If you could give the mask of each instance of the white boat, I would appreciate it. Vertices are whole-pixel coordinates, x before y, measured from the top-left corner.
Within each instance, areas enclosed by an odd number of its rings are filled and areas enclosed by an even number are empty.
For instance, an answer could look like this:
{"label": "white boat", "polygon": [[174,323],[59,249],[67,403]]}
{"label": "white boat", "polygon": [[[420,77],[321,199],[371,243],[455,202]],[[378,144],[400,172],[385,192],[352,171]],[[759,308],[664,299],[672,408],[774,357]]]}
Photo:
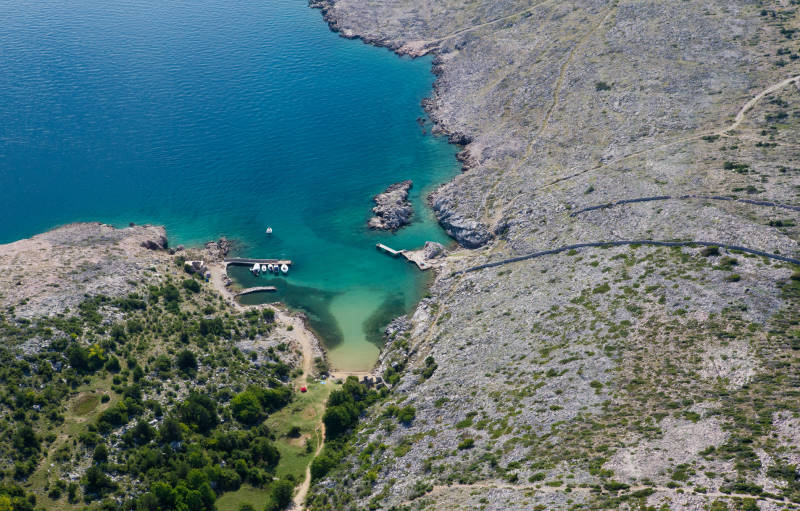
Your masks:
{"label": "white boat", "polygon": [[267,271],[267,265],[262,264],[261,267],[261,272],[264,273]]}
{"label": "white boat", "polygon": [[272,273],[274,270],[273,263],[272,265],[271,263],[267,265],[267,268],[270,273]]}
{"label": "white boat", "polygon": [[281,265],[280,269],[282,273],[287,274],[289,270],[288,266],[286,264],[282,264],[284,265]]}
{"label": "white boat", "polygon": [[251,269],[251,271],[255,276],[259,275],[260,271],[260,267],[256,262]]}
{"label": "white boat", "polygon": [[267,235],[271,235],[273,231],[271,227],[267,227],[266,232]]}

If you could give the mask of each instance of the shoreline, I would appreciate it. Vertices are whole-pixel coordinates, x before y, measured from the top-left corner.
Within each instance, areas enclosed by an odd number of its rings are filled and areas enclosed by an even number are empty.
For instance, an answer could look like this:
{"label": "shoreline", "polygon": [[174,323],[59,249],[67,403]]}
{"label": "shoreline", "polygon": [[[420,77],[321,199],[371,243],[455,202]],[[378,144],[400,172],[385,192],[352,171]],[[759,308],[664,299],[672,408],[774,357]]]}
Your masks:
{"label": "shoreline", "polygon": [[327,353],[320,338],[310,327],[305,316],[290,310],[288,306],[278,301],[269,304],[249,305],[243,305],[238,302],[229,286],[225,286],[224,279],[228,277],[224,263],[216,261],[208,264],[208,270],[211,275],[209,282],[211,286],[225,301],[233,306],[237,311],[244,311],[251,307],[260,308],[268,306],[276,311],[276,322],[288,326],[292,326],[292,330],[287,332],[288,336],[292,338],[300,345],[303,358],[303,368],[305,382],[313,368],[314,352],[318,353],[327,363]]}

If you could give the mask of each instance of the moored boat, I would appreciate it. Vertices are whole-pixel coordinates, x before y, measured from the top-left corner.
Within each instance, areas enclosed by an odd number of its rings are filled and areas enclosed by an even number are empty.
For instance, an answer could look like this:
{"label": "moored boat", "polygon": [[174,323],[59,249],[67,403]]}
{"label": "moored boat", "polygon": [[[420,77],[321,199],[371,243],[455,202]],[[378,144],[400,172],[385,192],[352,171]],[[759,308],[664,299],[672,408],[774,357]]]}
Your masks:
{"label": "moored boat", "polygon": [[255,276],[258,276],[260,272],[260,267],[257,263],[252,266],[251,271]]}
{"label": "moored boat", "polygon": [[281,272],[282,272],[285,274],[287,274],[289,270],[288,266],[286,264],[282,264],[280,268]]}

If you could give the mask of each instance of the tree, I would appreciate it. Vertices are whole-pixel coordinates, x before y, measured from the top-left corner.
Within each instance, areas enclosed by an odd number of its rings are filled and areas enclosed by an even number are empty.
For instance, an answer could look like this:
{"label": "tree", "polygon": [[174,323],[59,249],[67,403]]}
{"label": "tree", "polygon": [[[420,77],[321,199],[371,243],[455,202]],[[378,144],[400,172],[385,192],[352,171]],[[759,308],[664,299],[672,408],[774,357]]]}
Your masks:
{"label": "tree", "polygon": [[269,468],[273,468],[277,465],[280,458],[280,454],[276,447],[267,438],[259,437],[252,443],[251,453],[253,460],[257,463],[261,462]]}
{"label": "tree", "polygon": [[70,365],[73,368],[79,373],[83,373],[88,372],[89,366],[89,357],[88,352],[75,342],[67,348],[66,353],[67,358]]}
{"label": "tree", "polygon": [[83,479],[84,489],[85,494],[100,497],[116,489],[117,485],[106,475],[98,465],[92,465],[87,471]]}
{"label": "tree", "polygon": [[310,467],[310,471],[312,480],[318,480],[325,476],[336,464],[337,460],[333,458],[324,451],[313,460]]}
{"label": "tree", "polygon": [[216,404],[210,397],[192,392],[179,409],[179,416],[182,422],[193,427],[202,433],[207,432],[218,424],[218,420]]}
{"label": "tree", "polygon": [[184,279],[182,282],[182,287],[194,293],[198,293],[201,289],[200,285],[197,280],[193,279]]}
{"label": "tree", "polygon": [[355,421],[357,414],[349,407],[353,406],[349,404],[345,404],[336,406],[328,407],[322,418],[326,428],[326,434],[332,438],[336,438],[346,432]]}
{"label": "tree", "polygon": [[294,485],[289,481],[284,479],[276,482],[271,486],[269,495],[265,506],[264,511],[279,511],[284,509],[291,502]]}
{"label": "tree", "polygon": [[176,360],[176,365],[180,371],[189,374],[193,373],[197,370],[198,366],[197,360],[195,355],[191,350],[185,349],[178,353]]}
{"label": "tree", "polygon": [[231,402],[231,412],[236,419],[244,424],[252,425],[262,420],[264,416],[260,401],[254,393],[249,391],[245,391],[236,395]]}
{"label": "tree", "polygon": [[13,440],[14,446],[20,453],[24,457],[31,457],[39,453],[40,447],[40,441],[32,427],[26,424],[23,424],[17,428]]}
{"label": "tree", "polygon": [[159,431],[159,438],[161,442],[167,443],[179,441],[183,440],[183,431],[180,422],[173,417],[169,417],[161,424]]}
{"label": "tree", "polygon": [[104,443],[99,443],[95,448],[93,454],[93,461],[96,463],[103,463],[108,461],[108,449]]}

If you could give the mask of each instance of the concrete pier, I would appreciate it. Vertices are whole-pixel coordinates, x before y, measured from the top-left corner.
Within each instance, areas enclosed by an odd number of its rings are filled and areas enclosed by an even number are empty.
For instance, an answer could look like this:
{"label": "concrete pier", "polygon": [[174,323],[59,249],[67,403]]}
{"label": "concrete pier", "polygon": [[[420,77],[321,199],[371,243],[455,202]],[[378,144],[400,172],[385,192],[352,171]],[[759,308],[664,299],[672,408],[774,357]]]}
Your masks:
{"label": "concrete pier", "polygon": [[395,250],[381,243],[377,243],[375,248],[380,251],[384,252],[394,257],[402,256],[404,258],[408,261],[413,263],[421,270],[429,270],[432,266],[425,261],[424,255],[422,250],[414,251],[404,250]]}
{"label": "concrete pier", "polygon": [[244,289],[234,294],[235,298],[236,297],[259,292],[276,292],[277,288],[274,286],[259,286],[257,287],[252,287]]}
{"label": "concrete pier", "polygon": [[226,258],[223,262],[227,265],[233,265],[252,266],[255,264],[273,264],[282,265],[284,264],[290,267],[292,266],[292,260],[266,259],[244,258]]}

